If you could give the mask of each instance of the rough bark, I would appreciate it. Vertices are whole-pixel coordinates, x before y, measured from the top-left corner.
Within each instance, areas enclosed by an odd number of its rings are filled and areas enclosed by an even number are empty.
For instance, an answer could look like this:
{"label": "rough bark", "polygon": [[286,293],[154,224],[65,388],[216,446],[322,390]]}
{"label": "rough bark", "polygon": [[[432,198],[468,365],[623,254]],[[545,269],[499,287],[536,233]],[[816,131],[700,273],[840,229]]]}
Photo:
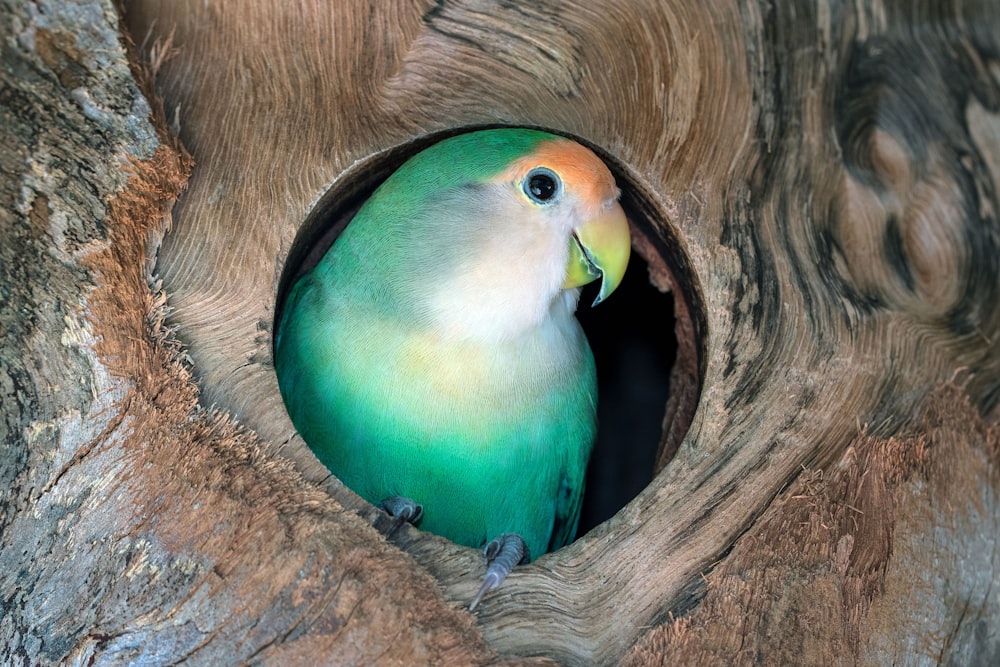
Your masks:
{"label": "rough bark", "polygon": [[[166,228],[166,216],[189,173],[190,160],[154,129],[149,105],[136,85],[119,35],[117,13],[109,3],[3,4],[3,136],[2,355],[3,452],[0,512],[0,660],[5,664],[221,664],[242,662],[371,664],[376,662],[482,664],[496,661],[470,617],[447,604],[429,576],[354,515],[280,461],[262,455],[260,439],[224,415],[202,407],[181,350],[163,327],[164,294],[150,282],[151,255]],[[423,583],[396,587],[397,578]]]}
{"label": "rough bark", "polygon": [[[0,183],[0,400],[3,406],[0,511],[0,637],[5,662],[375,662],[483,664],[515,656],[547,656],[569,664],[647,663],[988,664],[1000,661],[998,418],[1000,414],[1000,11],[988,1],[940,11],[907,3],[540,3],[130,3],[127,22],[166,102],[168,124],[138,87],[112,6],[98,2],[29,3],[3,2]],[[372,526],[378,515],[326,474],[297,437],[283,412],[270,362],[270,332],[283,269],[323,192],[361,182],[438,133],[491,124],[542,126],[586,140],[616,167],[652,282],[677,293],[680,349],[656,479],[611,521],[517,573],[472,616],[461,610],[483,569],[476,553],[406,528],[389,543]],[[174,126],[197,167],[163,130]],[[188,190],[170,212],[190,170]]]}
{"label": "rough bark", "polygon": [[1000,522],[996,493],[1000,427],[986,425],[958,387],[946,386],[927,397],[906,436],[877,437],[859,432],[840,460],[828,468],[805,470],[769,507],[704,581],[705,595],[687,617],[658,627],[638,641],[622,664],[632,666],[728,664],[887,665],[994,665],[1000,657],[1000,642],[995,629],[1000,600],[996,569],[997,538]]}

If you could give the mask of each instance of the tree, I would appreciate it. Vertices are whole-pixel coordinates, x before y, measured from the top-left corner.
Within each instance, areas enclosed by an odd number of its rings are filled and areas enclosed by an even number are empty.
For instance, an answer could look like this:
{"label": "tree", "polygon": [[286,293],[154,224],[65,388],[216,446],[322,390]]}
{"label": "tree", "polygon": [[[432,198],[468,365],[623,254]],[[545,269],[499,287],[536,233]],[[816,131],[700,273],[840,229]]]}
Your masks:
{"label": "tree", "polygon": [[[0,460],[0,626],[5,662],[378,662],[484,664],[537,656],[571,664],[995,662],[1000,658],[998,403],[1000,396],[1000,206],[1000,14],[989,4],[941,10],[884,2],[775,6],[765,3],[494,4],[450,3],[130,3],[125,18],[138,49],[122,40],[117,11],[103,2],[29,3],[10,0],[3,5],[0,360],[3,450]],[[284,266],[301,259],[326,218],[341,216],[402,158],[443,133],[491,124],[542,126],[580,138],[600,151],[615,168],[652,283],[676,294],[678,351],[656,479],[613,519],[513,576],[472,615],[463,611],[483,572],[479,554],[405,527],[385,538],[385,520],[318,467],[284,416],[270,364],[270,333]]]}

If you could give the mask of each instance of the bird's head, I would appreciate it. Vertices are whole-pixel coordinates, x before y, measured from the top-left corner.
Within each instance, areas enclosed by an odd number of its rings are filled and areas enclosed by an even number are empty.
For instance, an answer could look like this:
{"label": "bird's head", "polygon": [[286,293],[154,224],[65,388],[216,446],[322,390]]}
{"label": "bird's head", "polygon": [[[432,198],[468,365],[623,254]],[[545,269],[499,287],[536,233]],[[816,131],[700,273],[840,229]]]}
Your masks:
{"label": "bird's head", "polygon": [[606,299],[619,285],[624,275],[630,255],[630,235],[626,216],[618,201],[619,191],[608,168],[592,151],[573,141],[554,136],[538,143],[531,152],[512,161],[509,166],[492,180],[514,193],[527,219],[541,219],[548,231],[564,236],[569,250],[562,288],[580,287],[601,278],[601,286],[594,305]]}
{"label": "bird's head", "polygon": [[345,232],[345,238],[355,237],[359,246],[350,252],[371,257],[370,276],[382,278],[372,286],[373,295],[398,294],[392,308],[409,307],[416,317],[449,338],[511,339],[546,322],[564,323],[575,310],[580,286],[601,279],[597,303],[603,300],[621,283],[630,253],[629,227],[618,199],[619,192],[609,169],[592,151],[569,139],[536,130],[508,128],[472,132],[443,140],[411,158],[379,188]]}

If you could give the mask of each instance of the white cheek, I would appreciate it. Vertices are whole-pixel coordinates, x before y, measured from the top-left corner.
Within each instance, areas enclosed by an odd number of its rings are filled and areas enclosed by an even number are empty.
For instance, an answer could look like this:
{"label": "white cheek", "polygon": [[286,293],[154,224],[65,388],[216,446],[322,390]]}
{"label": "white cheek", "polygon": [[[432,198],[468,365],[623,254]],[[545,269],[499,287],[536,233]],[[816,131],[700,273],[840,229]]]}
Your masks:
{"label": "white cheek", "polygon": [[[528,330],[546,323],[552,313],[554,302],[559,299],[559,313],[563,311],[563,285],[569,253],[569,237],[560,221],[539,221],[544,227],[525,233],[509,229],[478,245],[476,256],[468,259],[442,283],[436,286],[428,301],[432,316],[442,334],[450,338],[495,341],[512,340]],[[511,224],[535,224],[533,220]]]}

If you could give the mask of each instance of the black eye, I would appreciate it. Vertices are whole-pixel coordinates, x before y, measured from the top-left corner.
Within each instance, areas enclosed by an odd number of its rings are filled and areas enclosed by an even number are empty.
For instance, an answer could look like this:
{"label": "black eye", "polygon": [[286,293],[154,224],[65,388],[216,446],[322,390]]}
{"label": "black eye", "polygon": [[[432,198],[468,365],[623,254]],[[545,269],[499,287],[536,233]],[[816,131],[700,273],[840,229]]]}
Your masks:
{"label": "black eye", "polygon": [[526,176],[523,183],[523,188],[526,195],[535,202],[541,204],[549,203],[559,195],[561,188],[561,180],[555,172],[545,167],[538,167],[531,170]]}

